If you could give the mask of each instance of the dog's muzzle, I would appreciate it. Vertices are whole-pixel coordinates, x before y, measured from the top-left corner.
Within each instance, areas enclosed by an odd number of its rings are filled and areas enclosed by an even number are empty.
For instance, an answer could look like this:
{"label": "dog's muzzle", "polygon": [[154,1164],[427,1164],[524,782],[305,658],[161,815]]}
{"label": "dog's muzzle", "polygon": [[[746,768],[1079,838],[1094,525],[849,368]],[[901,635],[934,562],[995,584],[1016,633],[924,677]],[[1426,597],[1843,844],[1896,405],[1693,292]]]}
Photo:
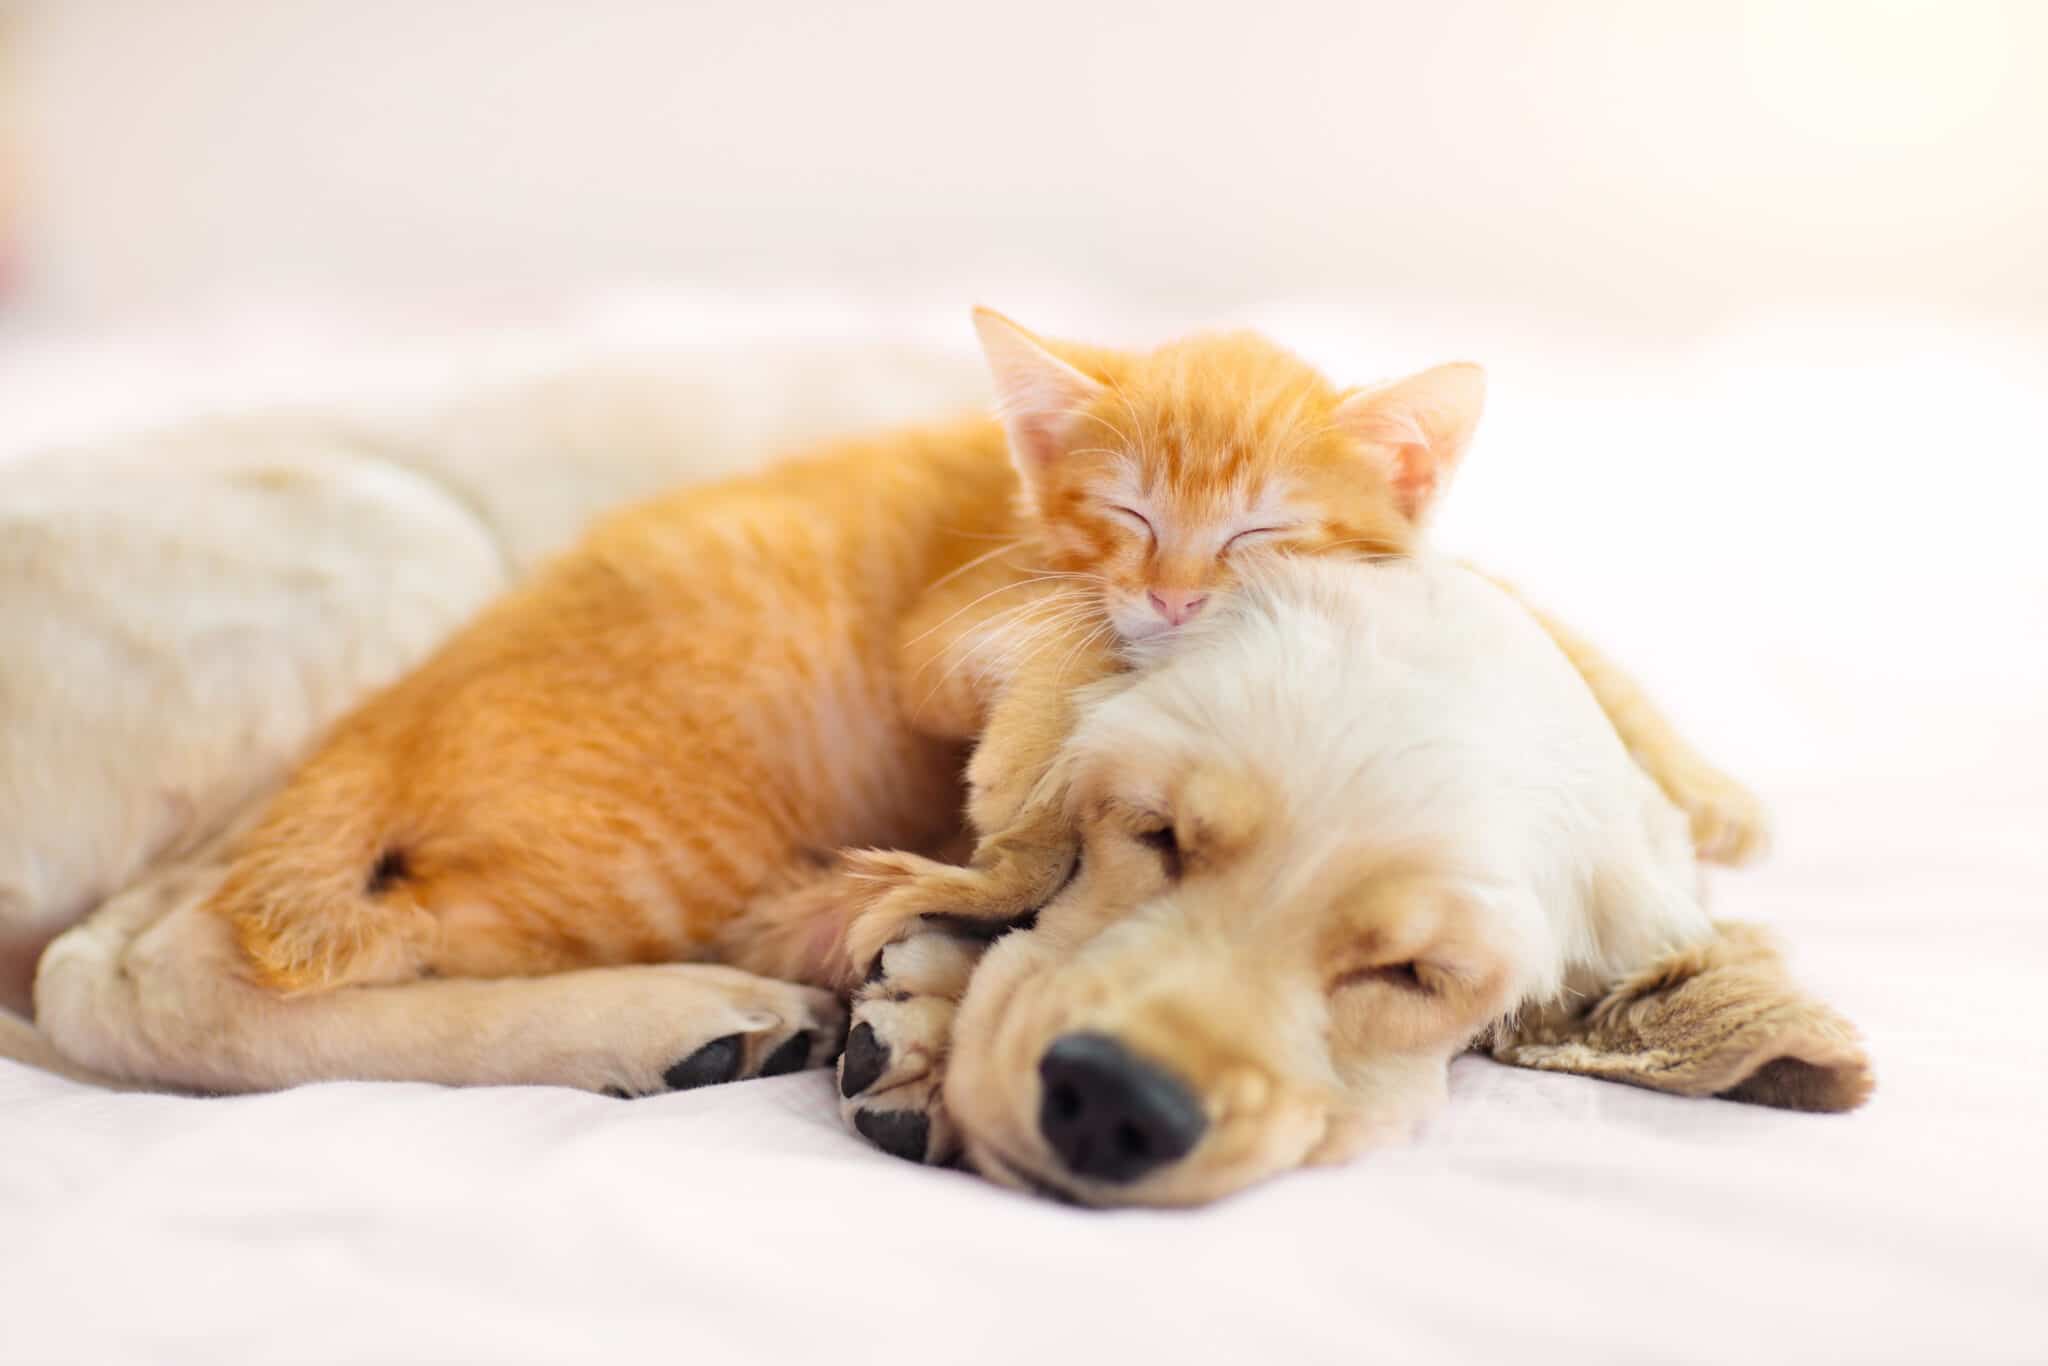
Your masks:
{"label": "dog's muzzle", "polygon": [[1071,1173],[1091,1180],[1124,1184],[1186,1156],[1199,1141],[1209,1124],[1198,1096],[1176,1076],[1132,1053],[1113,1037],[1097,1033],[1069,1033],[1054,1040],[1039,1062],[1042,1096],[1038,1122],[1043,1137]]}

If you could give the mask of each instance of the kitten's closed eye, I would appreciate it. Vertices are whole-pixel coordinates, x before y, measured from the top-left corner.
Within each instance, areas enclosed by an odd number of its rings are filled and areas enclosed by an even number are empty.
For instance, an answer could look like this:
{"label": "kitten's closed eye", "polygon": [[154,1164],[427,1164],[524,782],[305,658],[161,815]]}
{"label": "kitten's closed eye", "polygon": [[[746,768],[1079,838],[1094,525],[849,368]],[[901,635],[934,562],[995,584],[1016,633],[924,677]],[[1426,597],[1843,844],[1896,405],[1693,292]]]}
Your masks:
{"label": "kitten's closed eye", "polygon": [[1156,543],[1156,531],[1149,519],[1134,509],[1121,505],[1109,505],[1108,512],[1144,531]]}

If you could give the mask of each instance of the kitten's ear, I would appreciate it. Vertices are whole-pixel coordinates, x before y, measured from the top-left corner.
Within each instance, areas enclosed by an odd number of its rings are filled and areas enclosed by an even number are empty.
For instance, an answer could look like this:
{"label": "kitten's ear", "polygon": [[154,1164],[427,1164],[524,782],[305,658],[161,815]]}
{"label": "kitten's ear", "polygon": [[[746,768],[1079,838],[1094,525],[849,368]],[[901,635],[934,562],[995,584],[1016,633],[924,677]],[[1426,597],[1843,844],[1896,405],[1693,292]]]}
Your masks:
{"label": "kitten's ear", "polygon": [[1364,446],[1371,457],[1381,464],[1405,515],[1412,521],[1425,514],[1450,477],[1469,442],[1484,407],[1485,373],[1477,364],[1455,363],[1439,366],[1391,383],[1355,391],[1342,400],[1335,413],[1336,426]]}
{"label": "kitten's ear", "polygon": [[1065,453],[1077,414],[1103,391],[1103,385],[1057,357],[1027,331],[991,309],[977,308],[972,316],[993,380],[998,402],[998,413],[1007,433],[1014,457],[1028,479]]}

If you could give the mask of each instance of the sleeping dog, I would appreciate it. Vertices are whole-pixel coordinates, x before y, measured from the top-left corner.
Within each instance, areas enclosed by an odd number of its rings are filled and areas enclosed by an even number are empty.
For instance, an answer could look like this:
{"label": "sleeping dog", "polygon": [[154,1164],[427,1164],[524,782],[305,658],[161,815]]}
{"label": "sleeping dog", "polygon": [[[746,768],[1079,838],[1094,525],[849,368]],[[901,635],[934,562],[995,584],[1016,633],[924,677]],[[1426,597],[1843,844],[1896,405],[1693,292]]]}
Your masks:
{"label": "sleeping dog", "polygon": [[1685,820],[1631,759],[1576,671],[1518,603],[1475,574],[1440,560],[1275,563],[1231,606],[1092,696],[1055,776],[1083,845],[1072,878],[1025,932],[1006,935],[977,963],[973,942],[942,929],[915,930],[884,949],[860,998],[840,1080],[854,1127],[899,1155],[942,1161],[962,1145],[972,1166],[999,1181],[1092,1205],[1205,1202],[1292,1167],[1337,1161],[1408,1134],[1444,1100],[1449,1059],[1482,1040],[1504,1059],[1817,1109],[1856,1104],[1869,1084],[1852,1031],[1790,987],[1761,939],[1708,921]]}

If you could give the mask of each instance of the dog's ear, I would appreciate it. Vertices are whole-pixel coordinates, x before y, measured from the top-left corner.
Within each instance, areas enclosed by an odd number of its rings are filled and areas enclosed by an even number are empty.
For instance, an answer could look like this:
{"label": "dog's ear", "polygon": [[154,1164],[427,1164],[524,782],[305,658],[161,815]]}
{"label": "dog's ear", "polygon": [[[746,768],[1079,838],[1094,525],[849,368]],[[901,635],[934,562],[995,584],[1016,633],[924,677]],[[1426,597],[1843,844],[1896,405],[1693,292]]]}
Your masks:
{"label": "dog's ear", "polygon": [[1587,1010],[1529,1015],[1510,1026],[1500,1026],[1478,1046],[1499,1061],[1537,1069],[1577,1073],[1690,1096],[1710,1096],[1806,1111],[1848,1111],[1860,1105],[1875,1086],[1869,1062],[1856,1030],[1833,1010],[1806,994],[1791,980],[1774,940],[1757,926],[1723,922],[1710,939],[1666,956],[1614,985]]}

